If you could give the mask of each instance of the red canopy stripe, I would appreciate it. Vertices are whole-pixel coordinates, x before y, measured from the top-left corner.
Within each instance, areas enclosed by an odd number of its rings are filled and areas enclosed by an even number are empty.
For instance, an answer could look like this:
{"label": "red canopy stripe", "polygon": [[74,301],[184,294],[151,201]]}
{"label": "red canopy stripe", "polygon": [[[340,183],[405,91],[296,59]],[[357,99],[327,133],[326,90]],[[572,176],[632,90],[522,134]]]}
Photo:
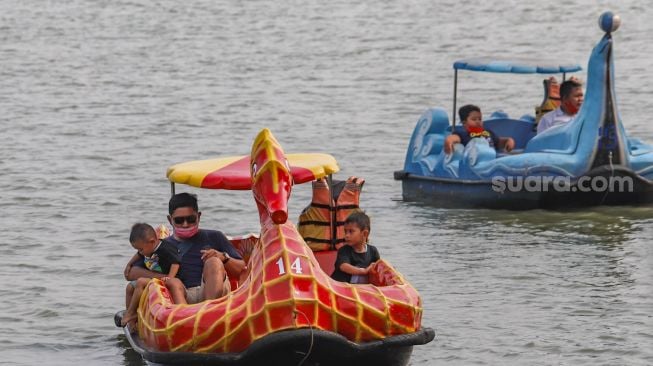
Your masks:
{"label": "red canopy stripe", "polygon": [[249,156],[244,156],[243,158],[214,171],[206,175],[202,181],[201,188],[217,189],[240,190],[247,190],[251,189],[250,158]]}

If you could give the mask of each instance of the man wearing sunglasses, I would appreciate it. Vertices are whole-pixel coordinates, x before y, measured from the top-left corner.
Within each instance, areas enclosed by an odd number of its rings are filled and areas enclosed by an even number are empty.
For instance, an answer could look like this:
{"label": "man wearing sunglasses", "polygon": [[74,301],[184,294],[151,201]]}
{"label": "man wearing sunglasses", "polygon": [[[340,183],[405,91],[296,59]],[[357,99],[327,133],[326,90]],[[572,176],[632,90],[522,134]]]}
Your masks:
{"label": "man wearing sunglasses", "polygon": [[[239,279],[246,269],[245,263],[226,237],[221,231],[199,229],[201,213],[198,208],[196,196],[188,193],[180,193],[175,195],[170,199],[168,220],[173,227],[174,234],[164,240],[175,246],[181,258],[180,268],[177,277],[169,279],[166,283],[174,298],[185,298],[188,303],[197,303],[202,301],[222,297],[230,292],[229,277]],[[160,273],[153,272],[141,267],[133,267],[128,273],[128,277],[160,277]]]}

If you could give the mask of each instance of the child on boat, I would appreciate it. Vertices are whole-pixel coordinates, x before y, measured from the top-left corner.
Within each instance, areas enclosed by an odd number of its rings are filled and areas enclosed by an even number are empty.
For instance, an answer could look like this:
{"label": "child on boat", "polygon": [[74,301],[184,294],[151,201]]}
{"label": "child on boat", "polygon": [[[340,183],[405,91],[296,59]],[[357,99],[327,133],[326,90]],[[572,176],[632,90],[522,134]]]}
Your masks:
{"label": "child on boat", "polygon": [[[155,231],[149,224],[141,223],[137,223],[132,226],[129,240],[133,248],[137,251],[127,264],[127,268],[131,267],[136,263],[140,261],[144,261],[145,265],[149,270],[162,273],[168,273],[160,279],[166,283],[169,278],[173,278],[178,274],[180,263],[180,258],[176,248],[164,241],[160,240]],[[121,321],[122,327],[136,320],[138,307],[141,296],[150,279],[142,277],[137,280],[129,282],[126,289],[126,301],[127,309],[124,314]]]}
{"label": "child on boat", "polygon": [[459,109],[459,115],[462,122],[462,127],[458,127],[445,139],[444,146],[444,152],[449,155],[453,150],[454,143],[460,143],[466,145],[472,138],[483,138],[487,140],[489,144],[497,150],[503,149],[507,152],[511,152],[515,145],[515,141],[509,137],[498,137],[493,131],[483,128],[482,114],[480,108],[477,106],[469,104],[464,106]]}
{"label": "child on boat", "polygon": [[372,264],[380,259],[379,253],[376,247],[368,244],[368,238],[371,228],[369,216],[362,212],[354,212],[346,219],[344,227],[345,235],[345,245],[338,250],[334,271],[331,277],[336,280],[344,282],[357,283],[369,283],[368,274]]}

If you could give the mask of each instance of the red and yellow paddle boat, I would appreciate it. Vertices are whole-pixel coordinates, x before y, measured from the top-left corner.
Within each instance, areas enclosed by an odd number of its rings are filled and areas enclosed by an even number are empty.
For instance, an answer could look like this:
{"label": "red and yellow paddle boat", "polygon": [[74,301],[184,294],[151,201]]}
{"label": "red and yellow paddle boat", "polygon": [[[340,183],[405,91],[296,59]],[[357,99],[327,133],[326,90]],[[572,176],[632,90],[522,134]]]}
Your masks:
{"label": "red and yellow paddle boat", "polygon": [[234,238],[232,242],[247,261],[247,276],[225,297],[196,304],[174,304],[164,283],[157,279],[151,280],[140,300],[136,330],[125,326],[125,333],[132,347],[150,362],[173,364],[261,365],[266,364],[288,365],[305,364],[334,365],[406,365],[414,345],[426,344],[434,339],[434,330],[421,326],[422,302],[417,291],[387,261],[379,260],[371,272],[369,284],[350,284],[332,280],[324,268],[333,268],[333,256],[320,251],[318,260],[288,217],[287,204],[293,184],[307,183],[339,171],[335,158],[326,154],[286,154],[268,129],[264,129],[256,137],[249,156],[188,162],[169,167],[167,174],[171,183],[180,183],[202,188],[242,190],[251,189],[259,213],[261,226],[260,234]]}

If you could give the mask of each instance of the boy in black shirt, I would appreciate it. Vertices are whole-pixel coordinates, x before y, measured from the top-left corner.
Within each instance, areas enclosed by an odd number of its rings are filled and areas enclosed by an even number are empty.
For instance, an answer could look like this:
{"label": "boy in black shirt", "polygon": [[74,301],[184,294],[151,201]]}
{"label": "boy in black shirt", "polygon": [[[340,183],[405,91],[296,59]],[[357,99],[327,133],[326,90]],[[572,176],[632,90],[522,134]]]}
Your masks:
{"label": "boy in black shirt", "polygon": [[[144,261],[147,269],[154,272],[167,273],[167,276],[160,278],[164,283],[170,278],[174,278],[179,270],[180,264],[180,258],[176,248],[170,244],[159,239],[155,231],[150,225],[143,223],[137,223],[132,226],[130,237],[131,246],[138,251],[130,260],[127,266],[131,267],[137,262]],[[126,299],[128,306],[122,318],[121,324],[124,326],[137,319],[137,310],[141,296],[150,279],[142,277],[135,281],[131,281],[127,286]]]}
{"label": "boy in black shirt", "polygon": [[369,283],[368,274],[372,263],[377,261],[381,258],[376,247],[368,244],[368,237],[371,229],[369,217],[363,212],[354,212],[345,221],[345,245],[338,250],[334,271],[331,277],[336,280],[345,282],[356,283]]}
{"label": "boy in black shirt", "polygon": [[466,145],[472,138],[481,138],[486,140],[492,148],[498,151],[504,149],[507,153],[513,150],[516,142],[510,137],[499,137],[494,132],[483,127],[482,114],[479,107],[471,104],[464,106],[459,109],[459,116],[462,123],[462,127],[457,126],[451,134],[446,137],[444,144],[444,152],[449,155],[453,150],[454,143],[459,143]]}

